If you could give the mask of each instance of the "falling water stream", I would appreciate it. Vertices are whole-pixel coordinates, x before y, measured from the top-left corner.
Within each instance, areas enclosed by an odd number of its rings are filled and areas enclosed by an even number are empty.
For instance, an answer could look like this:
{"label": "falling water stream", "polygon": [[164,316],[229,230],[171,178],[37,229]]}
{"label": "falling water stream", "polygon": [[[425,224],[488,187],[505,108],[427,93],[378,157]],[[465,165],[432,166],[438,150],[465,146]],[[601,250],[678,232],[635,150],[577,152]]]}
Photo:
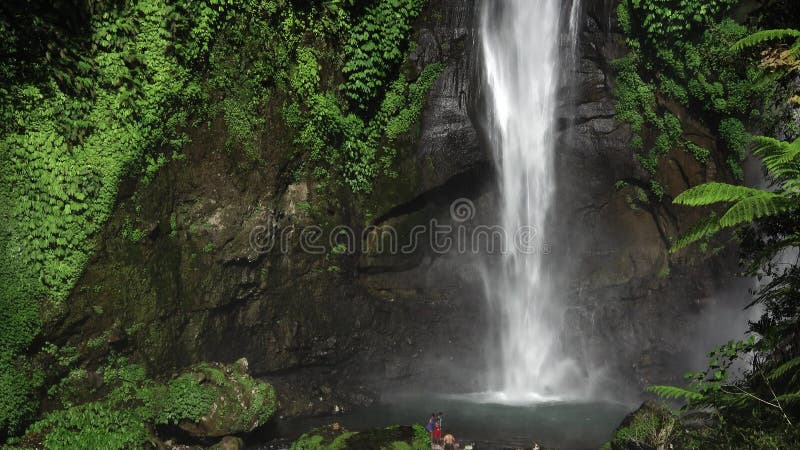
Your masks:
{"label": "falling water stream", "polygon": [[[485,88],[488,102],[486,125],[496,158],[501,199],[499,220],[506,233],[507,251],[485,257],[484,279],[486,294],[497,317],[498,342],[490,364],[490,384],[485,392],[470,394],[436,394],[417,392],[385,397],[371,407],[335,417],[347,429],[360,430],[400,423],[424,422],[429,411],[446,411],[447,432],[455,434],[461,442],[473,442],[481,449],[529,447],[532,441],[568,449],[596,448],[609,439],[614,428],[630,408],[620,404],[592,399],[590,378],[562,351],[559,341],[564,301],[549,275],[560,268],[550,266],[548,218],[559,213],[555,204],[554,137],[559,92],[570,92],[564,75],[574,68],[580,6],[579,0],[482,0],[480,28]],[[282,436],[295,437],[310,428],[329,422],[329,417],[281,421],[277,426]]]}
{"label": "falling water stream", "polygon": [[[578,28],[579,4],[570,2],[566,9],[563,0],[505,0],[483,2],[480,27],[485,86],[488,98],[487,121],[490,143],[494,150],[500,185],[500,225],[505,229],[507,246],[502,256],[485,271],[486,293],[498,317],[498,343],[490,371],[490,389],[499,400],[512,403],[562,399],[581,397],[574,386],[578,371],[575,363],[563,355],[558,338],[563,310],[559,293],[553,285],[548,254],[551,247],[548,217],[557,212],[554,203],[554,138],[559,87],[566,81],[562,78],[574,60]],[[562,46],[562,27],[568,40]]]}

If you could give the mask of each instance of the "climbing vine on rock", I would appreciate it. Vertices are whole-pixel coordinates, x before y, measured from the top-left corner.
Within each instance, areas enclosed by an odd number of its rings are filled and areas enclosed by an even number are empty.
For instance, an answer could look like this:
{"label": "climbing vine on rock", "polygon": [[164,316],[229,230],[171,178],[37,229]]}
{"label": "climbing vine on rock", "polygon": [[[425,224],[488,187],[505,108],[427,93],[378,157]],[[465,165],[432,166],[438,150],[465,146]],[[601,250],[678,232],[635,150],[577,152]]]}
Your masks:
{"label": "climbing vine on rock", "polygon": [[708,161],[710,150],[687,138],[680,122],[675,115],[681,109],[692,111],[693,117],[720,136],[721,149],[727,156],[727,165],[735,176],[742,177],[741,163],[745,153],[744,123],[759,124],[776,86],[764,78],[764,71],[753,65],[743,64],[742,55],[731,47],[749,32],[747,28],[723,16],[737,2],[730,0],[703,1],[685,0],[624,0],[618,7],[617,15],[630,50],[629,54],[615,62],[617,74],[617,114],[619,119],[630,124],[636,136],[631,143],[643,168],[653,177],[657,174],[660,159],[674,149],[681,149],[691,154],[702,164]]}
{"label": "climbing vine on rock", "polygon": [[[412,25],[425,4],[424,0],[380,0],[366,6],[356,1],[228,0],[138,0],[127,2],[91,2],[81,11],[63,11],[63,18],[39,17],[24,8],[0,19],[0,28],[7,37],[0,47],[9,57],[0,62],[0,215],[0,396],[0,434],[17,434],[37,409],[35,390],[42,388],[40,378],[23,355],[40,330],[40,317],[51,317],[63,307],[94,251],[98,237],[118,201],[119,185],[125,180],[151,182],[160,168],[181,157],[189,128],[221,118],[226,128],[225,150],[245,154],[256,164],[264,164],[264,142],[273,139],[289,148],[287,158],[297,177],[318,183],[321,192],[369,193],[377,177],[397,175],[391,170],[399,142],[412,135],[423,109],[427,91],[444,68],[436,63],[420,71],[405,65]],[[147,237],[133,219],[126,220],[121,232],[133,243],[142,243]],[[47,40],[50,44],[26,54],[25,49]]]}

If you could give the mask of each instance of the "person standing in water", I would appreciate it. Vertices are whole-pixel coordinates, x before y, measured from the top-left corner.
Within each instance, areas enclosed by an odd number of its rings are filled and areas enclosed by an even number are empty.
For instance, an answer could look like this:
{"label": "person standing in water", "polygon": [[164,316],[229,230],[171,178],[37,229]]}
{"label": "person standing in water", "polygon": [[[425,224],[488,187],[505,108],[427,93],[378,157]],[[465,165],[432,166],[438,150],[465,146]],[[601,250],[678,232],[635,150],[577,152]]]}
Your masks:
{"label": "person standing in water", "polygon": [[436,425],[437,421],[435,413],[431,413],[431,415],[425,427],[425,428],[428,432],[431,438],[432,441],[433,439],[433,435]]}
{"label": "person standing in water", "polygon": [[437,421],[433,432],[432,439],[432,443],[437,444],[441,443],[442,435],[442,431],[441,424]]}
{"label": "person standing in water", "polygon": [[456,441],[453,435],[452,434],[448,434],[444,436],[443,441],[444,447],[443,445],[443,450],[455,450],[456,448]]}

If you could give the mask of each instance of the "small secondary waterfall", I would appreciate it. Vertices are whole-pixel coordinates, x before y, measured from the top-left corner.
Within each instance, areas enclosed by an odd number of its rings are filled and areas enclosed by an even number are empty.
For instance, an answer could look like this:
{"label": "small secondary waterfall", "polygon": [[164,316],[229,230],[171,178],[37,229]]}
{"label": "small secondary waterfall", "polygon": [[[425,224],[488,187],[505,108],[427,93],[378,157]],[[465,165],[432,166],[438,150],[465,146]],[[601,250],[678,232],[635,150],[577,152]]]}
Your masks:
{"label": "small secondary waterfall", "polygon": [[[487,118],[490,142],[495,152],[501,193],[500,224],[504,230],[507,247],[496,264],[485,269],[486,294],[498,316],[498,346],[490,371],[490,389],[509,402],[576,397],[576,383],[580,383],[576,365],[563,355],[558,338],[563,311],[559,293],[555,290],[548,272],[556,269],[548,266],[548,215],[556,213],[554,198],[554,134],[559,87],[563,85],[562,75],[570,71],[577,40],[580,0],[566,4],[561,0],[484,0],[480,28],[485,85],[488,101]],[[561,38],[571,39],[561,46]]]}

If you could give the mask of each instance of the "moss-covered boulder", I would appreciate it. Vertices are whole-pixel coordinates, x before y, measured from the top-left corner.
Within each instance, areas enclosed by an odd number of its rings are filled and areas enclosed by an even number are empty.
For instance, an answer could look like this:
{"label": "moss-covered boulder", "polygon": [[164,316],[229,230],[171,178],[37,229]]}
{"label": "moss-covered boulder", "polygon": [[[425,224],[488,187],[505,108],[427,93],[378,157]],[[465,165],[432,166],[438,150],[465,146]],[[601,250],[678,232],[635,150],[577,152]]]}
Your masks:
{"label": "moss-covered boulder", "polygon": [[243,358],[232,364],[202,363],[191,367],[166,382],[157,381],[147,377],[143,367],[121,358],[102,368],[103,383],[107,391],[94,400],[51,411],[40,420],[30,426],[18,443],[25,448],[61,449],[70,448],[101,448],[111,450],[135,448],[190,448],[175,442],[177,427],[197,437],[192,440],[216,445],[216,449],[235,450],[243,447],[242,439],[229,436],[246,433],[267,422],[273,416],[276,406],[276,395],[271,385],[254,379],[249,375],[247,360]]}
{"label": "moss-covered boulder", "polygon": [[420,425],[408,426],[396,426],[359,432],[349,432],[338,424],[327,426],[317,428],[306,433],[293,443],[291,450],[429,450],[431,446],[429,434]]}
{"label": "moss-covered boulder", "polygon": [[218,443],[208,449],[211,450],[241,450],[245,448],[244,440],[238,437],[231,436],[227,436]]}
{"label": "moss-covered boulder", "polygon": [[[194,436],[207,437],[218,437],[249,432],[266,423],[274,414],[276,407],[276,397],[273,387],[267,383],[253,379],[249,374],[247,360],[243,358],[232,364],[226,365],[215,363],[204,363],[194,366],[184,374],[177,378],[170,384],[171,390],[167,395],[183,394],[183,397],[175,397],[175,401],[184,405],[184,409],[193,408],[200,408],[203,412],[198,416],[182,419],[177,422],[179,427]],[[199,388],[193,392],[188,389],[184,390],[175,387],[177,380],[193,379]]]}
{"label": "moss-covered boulder", "polygon": [[651,401],[647,401],[641,405],[639,409],[625,417],[620,425],[615,431],[612,441],[603,446],[603,450],[669,450],[683,436],[684,430],[679,418],[664,405]]}

